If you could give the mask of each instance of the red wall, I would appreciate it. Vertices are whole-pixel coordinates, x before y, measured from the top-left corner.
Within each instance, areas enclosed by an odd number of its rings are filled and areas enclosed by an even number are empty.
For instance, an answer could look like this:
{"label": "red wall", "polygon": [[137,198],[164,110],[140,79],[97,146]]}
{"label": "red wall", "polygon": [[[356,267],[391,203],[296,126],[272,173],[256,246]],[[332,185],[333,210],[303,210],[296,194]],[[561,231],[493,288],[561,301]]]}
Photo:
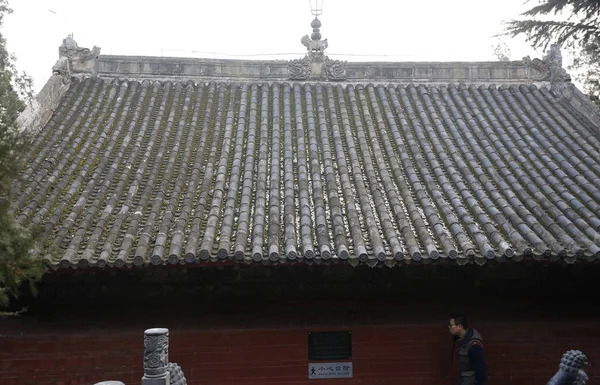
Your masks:
{"label": "red wall", "polygon": [[[307,329],[201,330],[171,329],[170,350],[170,361],[180,364],[190,385],[210,385],[319,384],[324,381],[329,385],[345,384],[378,385],[451,385],[450,370],[450,342],[445,323],[435,325],[365,326],[348,328],[353,331],[353,354],[354,378],[339,380],[307,380]],[[111,379],[123,381],[126,385],[139,384],[142,373],[143,347],[142,338],[143,330],[124,327],[117,332],[115,328],[119,321],[115,319],[111,330],[82,332],[60,332],[29,331],[22,335],[6,330],[0,333],[0,385],[83,385]],[[511,322],[475,324],[484,337],[491,384],[506,385],[543,385],[556,371],[560,357],[567,349],[583,350],[593,364],[600,361],[600,322],[581,321],[571,323]],[[599,375],[594,367],[587,369],[591,384],[597,383]],[[341,330],[345,328],[329,328],[325,330]]]}

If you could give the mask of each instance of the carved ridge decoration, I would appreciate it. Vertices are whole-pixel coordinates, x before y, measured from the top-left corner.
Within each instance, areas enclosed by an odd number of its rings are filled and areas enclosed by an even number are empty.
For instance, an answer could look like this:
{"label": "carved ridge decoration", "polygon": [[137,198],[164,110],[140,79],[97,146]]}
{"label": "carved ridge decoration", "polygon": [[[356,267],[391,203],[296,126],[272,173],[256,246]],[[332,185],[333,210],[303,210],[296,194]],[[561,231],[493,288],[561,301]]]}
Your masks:
{"label": "carved ridge decoration", "polygon": [[314,51],[323,52],[328,46],[328,40],[326,39],[321,41],[320,38],[316,40],[311,39],[308,35],[306,35],[301,38],[301,43],[307,48],[309,52],[316,52]]}
{"label": "carved ridge decoration", "polygon": [[310,78],[311,74],[310,60],[306,57],[302,59],[295,59],[290,61],[288,65],[289,76],[291,80],[305,80]]}
{"label": "carved ridge decoration", "polygon": [[68,80],[70,76],[70,66],[69,61],[67,57],[60,57],[53,67],[52,66],[52,70],[53,74],[60,75],[64,80]]}
{"label": "carved ridge decoration", "polygon": [[288,71],[289,79],[294,80],[308,80],[312,79],[317,80],[324,79],[332,81],[340,81],[346,79],[346,61],[334,60],[328,58],[324,52],[328,45],[327,39],[321,40],[321,36],[319,29],[321,23],[316,17],[311,24],[313,28],[313,32],[311,36],[306,35],[301,38],[301,42],[306,48],[308,52],[302,59],[296,59],[288,61]]}
{"label": "carved ridge decoration", "polygon": [[325,75],[328,80],[346,80],[346,61],[334,60],[328,58],[325,62]]}
{"label": "carved ridge decoration", "polygon": [[67,81],[73,73],[94,73],[93,66],[89,62],[95,60],[99,55],[102,48],[95,46],[91,49],[79,47],[71,35],[69,35],[63,40],[62,44],[59,48],[59,58],[58,60],[52,69],[53,73],[60,75]]}
{"label": "carved ridge decoration", "polygon": [[538,58],[532,59],[528,56],[523,58],[523,61],[526,65],[528,69],[530,79],[536,81],[545,81],[550,79],[550,67],[547,63],[542,60]]}
{"label": "carved ridge decoration", "polygon": [[[288,67],[289,79],[294,80],[324,79],[332,81],[341,81],[346,79],[346,61],[335,60],[328,58],[323,52],[311,52],[301,59],[289,60]],[[322,67],[321,75],[313,73],[312,68],[313,62]]]}
{"label": "carved ridge decoration", "polygon": [[534,81],[548,81],[553,85],[568,82],[570,82],[571,78],[570,76],[562,66],[562,57],[559,46],[554,44],[546,54],[543,59],[536,58],[532,60],[529,56],[522,58],[528,70],[529,78]]}

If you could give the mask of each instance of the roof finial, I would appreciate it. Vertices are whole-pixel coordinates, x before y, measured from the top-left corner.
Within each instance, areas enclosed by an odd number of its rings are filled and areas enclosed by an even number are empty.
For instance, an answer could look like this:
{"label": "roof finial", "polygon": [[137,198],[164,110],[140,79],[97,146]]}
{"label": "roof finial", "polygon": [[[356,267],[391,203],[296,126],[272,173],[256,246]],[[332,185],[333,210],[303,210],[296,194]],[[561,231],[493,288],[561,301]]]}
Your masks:
{"label": "roof finial", "polygon": [[311,36],[312,41],[317,41],[321,40],[321,36],[320,32],[321,22],[317,17],[322,14],[323,0],[309,0],[311,8],[311,12],[316,18],[311,22],[311,26],[313,29]]}
{"label": "roof finial", "polygon": [[304,58],[290,61],[288,69],[290,78],[294,80],[323,79],[334,81],[345,80],[346,76],[345,62],[328,58],[324,52],[328,45],[327,39],[322,40],[322,36],[320,32],[321,22],[318,17],[322,12],[322,6],[323,0],[309,0],[311,7],[311,12],[315,17],[311,24],[312,30],[312,34],[303,36],[301,39],[302,44],[306,47],[308,52]]}
{"label": "roof finial", "polygon": [[320,32],[321,22],[317,17],[322,14],[322,10],[323,0],[309,0],[311,7],[311,12],[315,17],[313,21],[311,22],[312,32],[311,36],[305,35],[301,40],[302,44],[306,46],[309,53],[319,53],[321,57],[324,51],[328,45],[327,39],[321,40],[322,36]]}
{"label": "roof finial", "polygon": [[311,26],[313,29],[313,31],[311,35],[311,39],[315,41],[317,41],[321,40],[321,35],[320,30],[321,22],[318,18],[318,16],[315,16],[315,19],[311,22]]}

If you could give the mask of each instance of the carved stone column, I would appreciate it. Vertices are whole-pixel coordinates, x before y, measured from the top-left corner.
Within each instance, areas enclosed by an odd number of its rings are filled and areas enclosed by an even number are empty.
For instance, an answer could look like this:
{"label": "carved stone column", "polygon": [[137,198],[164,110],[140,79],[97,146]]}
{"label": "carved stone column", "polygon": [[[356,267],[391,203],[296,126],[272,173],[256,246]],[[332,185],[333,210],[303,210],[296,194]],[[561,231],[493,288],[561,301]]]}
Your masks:
{"label": "carved stone column", "polygon": [[142,385],[170,385],[170,376],[167,369],[168,359],[168,347],[169,331],[165,328],[155,328],[144,331],[144,375],[142,378]]}

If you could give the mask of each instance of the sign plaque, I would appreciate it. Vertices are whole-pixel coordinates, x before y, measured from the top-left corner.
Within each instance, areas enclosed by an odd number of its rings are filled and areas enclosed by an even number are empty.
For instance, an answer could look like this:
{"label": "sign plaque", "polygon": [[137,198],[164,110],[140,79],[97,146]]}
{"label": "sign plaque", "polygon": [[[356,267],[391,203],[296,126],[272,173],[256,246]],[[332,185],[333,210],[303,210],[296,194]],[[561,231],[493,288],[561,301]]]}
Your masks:
{"label": "sign plaque", "polygon": [[311,379],[344,378],[353,378],[352,362],[330,362],[328,363],[308,363],[308,378]]}
{"label": "sign plaque", "polygon": [[333,331],[329,332],[308,332],[308,361],[331,361],[352,360],[352,334],[348,331]]}

